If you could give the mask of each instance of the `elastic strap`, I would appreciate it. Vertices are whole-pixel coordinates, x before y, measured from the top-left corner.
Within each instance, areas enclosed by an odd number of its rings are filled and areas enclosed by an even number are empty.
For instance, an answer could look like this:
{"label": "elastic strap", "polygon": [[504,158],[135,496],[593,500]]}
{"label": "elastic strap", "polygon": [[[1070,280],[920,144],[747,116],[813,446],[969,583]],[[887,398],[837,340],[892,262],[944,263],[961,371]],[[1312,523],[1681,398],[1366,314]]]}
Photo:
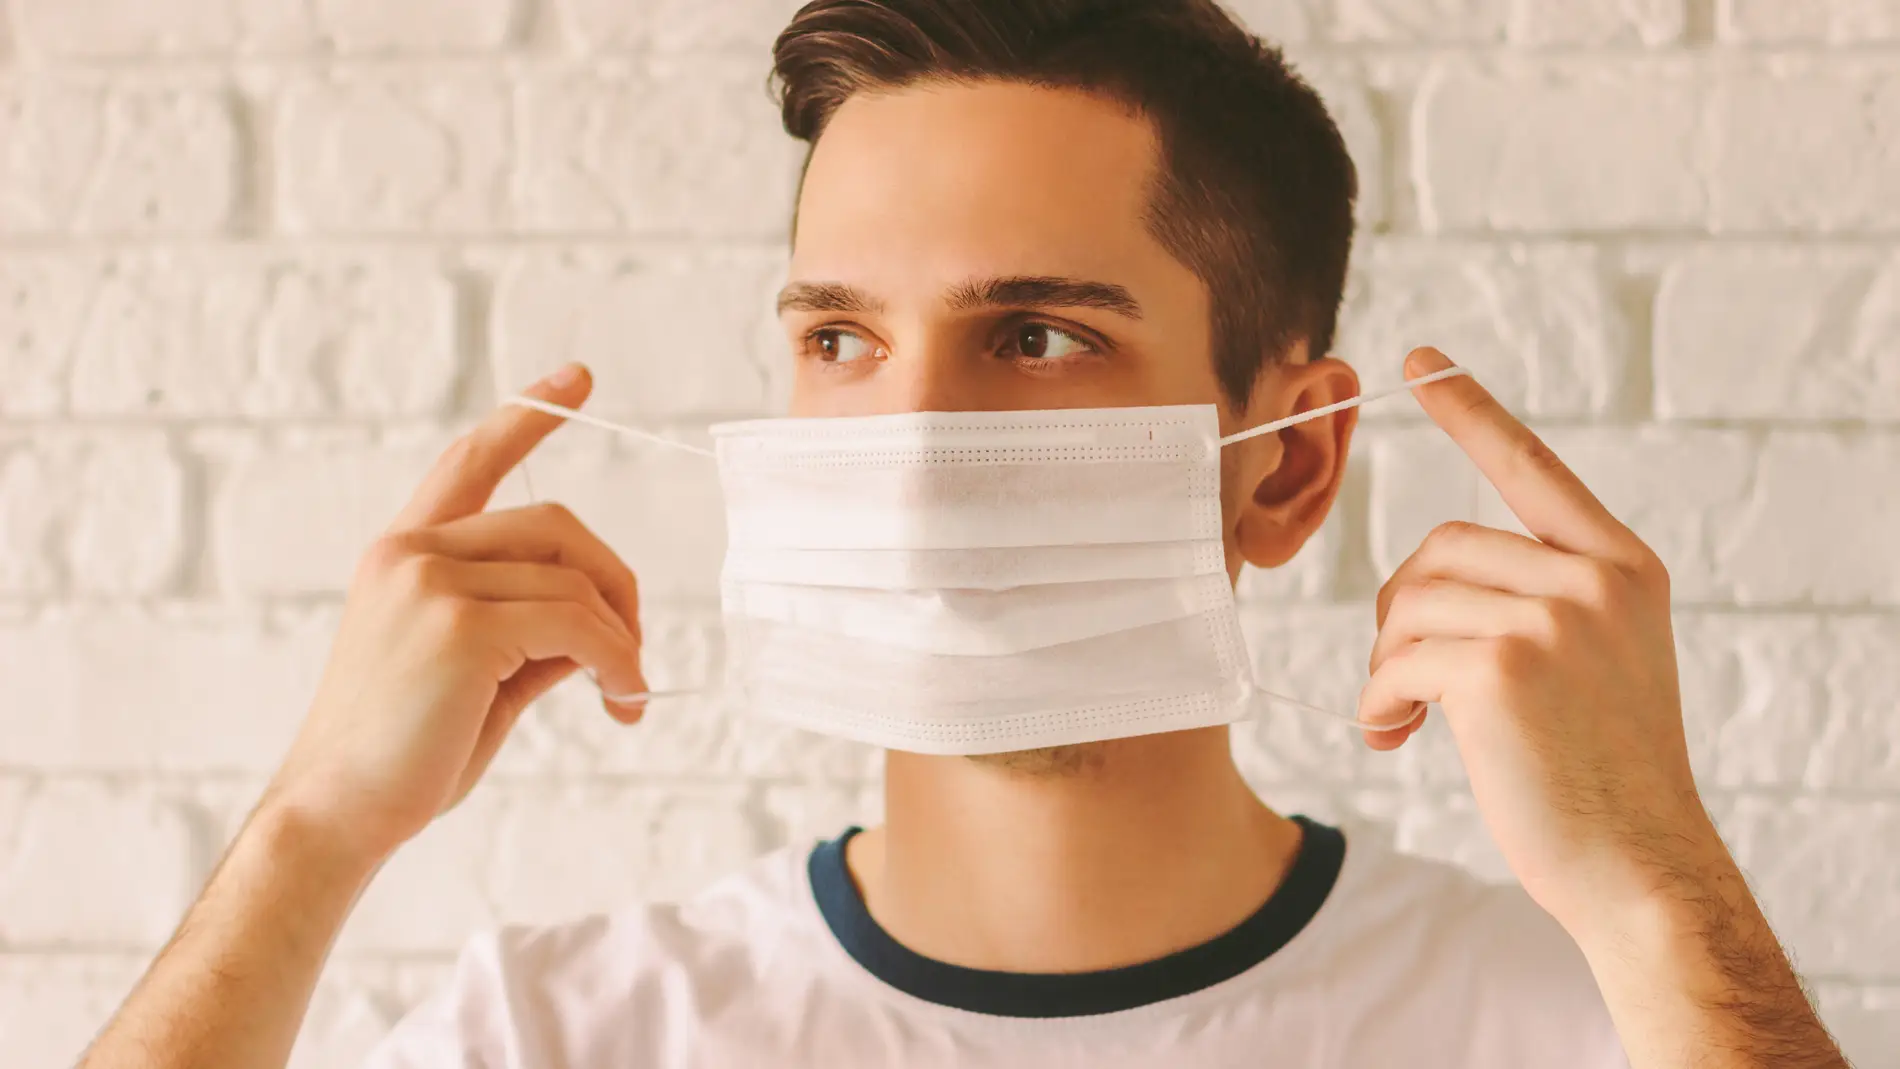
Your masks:
{"label": "elastic strap", "polygon": [[1351,398],[1258,426],[1221,438],[1218,444],[1223,447],[1242,441],[1271,433],[1318,418],[1411,390],[1416,387],[1458,376],[1469,376],[1470,372],[1462,367],[1455,366],[1414,379],[1407,380],[1396,386]]}
{"label": "elastic strap", "polygon": [[1351,725],[1368,731],[1379,732],[1395,731],[1409,727],[1425,715],[1426,710],[1422,707],[1403,722],[1378,724],[1365,721],[1353,715],[1349,715],[1270,691],[1253,684],[1252,689],[1256,695],[1269,701],[1321,716],[1331,720]]}
{"label": "elastic strap", "polygon": [[563,406],[524,396],[515,396],[507,399],[506,403],[535,410],[599,428],[631,436],[659,445],[685,452],[708,457],[716,456],[712,450],[677,441],[639,428],[618,424]]}
{"label": "elastic strap", "polygon": [[[1280,430],[1404,392],[1417,387],[1453,377],[1471,375],[1466,368],[1454,366],[1381,390],[1351,398],[1254,427],[1219,439],[1218,445],[1223,447]],[[692,454],[711,457],[716,455],[712,450],[688,444],[639,428],[615,423],[563,406],[524,396],[513,396],[506,403],[536,410],[584,424],[634,437],[657,445]]]}

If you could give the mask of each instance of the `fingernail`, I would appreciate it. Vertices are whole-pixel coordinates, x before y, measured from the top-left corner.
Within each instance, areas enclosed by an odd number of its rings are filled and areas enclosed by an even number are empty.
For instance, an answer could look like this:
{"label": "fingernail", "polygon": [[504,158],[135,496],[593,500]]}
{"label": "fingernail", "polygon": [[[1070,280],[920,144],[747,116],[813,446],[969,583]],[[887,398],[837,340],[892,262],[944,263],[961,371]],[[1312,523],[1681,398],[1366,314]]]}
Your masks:
{"label": "fingernail", "polygon": [[1422,347],[1412,351],[1408,362],[1426,372],[1433,372],[1446,369],[1453,366],[1453,362],[1442,352],[1432,347]]}
{"label": "fingernail", "polygon": [[543,380],[546,385],[557,387],[565,387],[574,385],[580,382],[585,373],[585,367],[579,363],[569,363],[550,374]]}

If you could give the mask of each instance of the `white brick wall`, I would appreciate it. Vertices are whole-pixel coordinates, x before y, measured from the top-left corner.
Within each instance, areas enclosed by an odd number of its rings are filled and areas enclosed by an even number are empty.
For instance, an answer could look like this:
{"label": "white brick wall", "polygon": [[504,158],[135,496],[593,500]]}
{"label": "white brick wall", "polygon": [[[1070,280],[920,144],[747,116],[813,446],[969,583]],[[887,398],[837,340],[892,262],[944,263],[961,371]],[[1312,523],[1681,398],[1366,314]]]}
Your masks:
{"label": "white brick wall", "polygon": [[[0,710],[0,1048],[21,1068],[66,1064],[136,976],[237,825],[294,727],[323,661],[349,563],[441,443],[490,402],[496,368],[515,382],[568,357],[595,364],[601,411],[674,428],[771,411],[784,396],[769,310],[798,159],[760,88],[789,0],[16,0],[0,6]],[[1281,38],[1337,107],[1367,189],[1341,350],[1380,383],[1411,344],[1441,343],[1527,414],[1673,565],[1690,737],[1712,805],[1859,1065],[1900,1068],[1900,292],[1900,2],[1885,0],[1235,0],[1252,25]],[[298,1065],[350,1066],[396,1015],[440,981],[455,946],[476,927],[685,892],[759,852],[875,811],[877,760],[861,747],[738,722],[721,709],[658,711],[638,731],[615,728],[575,689],[528,718],[476,796],[390,864],[350,925],[311,1016]],[[1364,665],[1371,591],[1435,521],[1503,517],[1466,467],[1403,403],[1369,414],[1340,511],[1294,566],[1244,583],[1260,671],[1290,694],[1348,703]],[[574,432],[535,462],[536,488],[569,501],[641,569],[655,682],[690,684],[716,650],[717,493],[692,463]],[[1405,846],[1501,875],[1445,733],[1432,727],[1398,755],[1373,755],[1333,727],[1278,711],[1235,732],[1246,771],[1282,806],[1387,824]]]}

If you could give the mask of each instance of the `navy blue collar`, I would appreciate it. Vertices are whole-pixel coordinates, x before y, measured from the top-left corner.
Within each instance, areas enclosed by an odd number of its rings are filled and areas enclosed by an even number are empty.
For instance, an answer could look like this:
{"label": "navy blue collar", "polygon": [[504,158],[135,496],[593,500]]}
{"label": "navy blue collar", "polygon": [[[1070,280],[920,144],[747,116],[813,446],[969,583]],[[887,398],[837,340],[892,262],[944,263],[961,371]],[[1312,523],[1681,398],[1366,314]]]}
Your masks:
{"label": "navy blue collar", "polygon": [[1016,973],[960,967],[922,956],[897,942],[871,917],[845,863],[845,844],[862,829],[851,827],[836,839],[818,844],[809,856],[808,872],[819,909],[836,940],[862,967],[890,986],[933,1003],[974,1012],[1006,1017],[1053,1018],[1112,1013],[1187,995],[1230,979],[1265,960],[1299,933],[1318,911],[1337,879],[1346,849],[1341,831],[1299,815],[1294,817],[1303,830],[1299,852],[1281,884],[1256,912],[1229,931],[1209,941],[1154,960],[1118,968],[1082,973]]}

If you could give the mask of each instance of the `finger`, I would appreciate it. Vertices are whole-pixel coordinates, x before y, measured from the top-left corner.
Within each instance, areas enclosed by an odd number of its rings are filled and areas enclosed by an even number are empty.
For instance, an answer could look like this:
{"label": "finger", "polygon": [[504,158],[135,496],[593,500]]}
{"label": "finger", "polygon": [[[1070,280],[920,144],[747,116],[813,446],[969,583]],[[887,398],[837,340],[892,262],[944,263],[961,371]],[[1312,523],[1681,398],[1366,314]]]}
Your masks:
{"label": "finger", "polygon": [[1381,587],[1376,600],[1376,621],[1383,627],[1393,598],[1404,587],[1436,579],[1441,579],[1539,597],[1571,596],[1587,591],[1593,566],[1588,560],[1512,532],[1452,521],[1434,529]]}
{"label": "finger", "polygon": [[[1557,548],[1634,566],[1648,553],[1636,536],[1610,513],[1544,442],[1514,417],[1472,377],[1458,376],[1418,388],[1414,392],[1427,414],[1455,441],[1499,492],[1507,506],[1536,538]],[[1410,378],[1450,368],[1452,362],[1436,349],[1420,348],[1408,355],[1405,371]]]}
{"label": "finger", "polygon": [[436,592],[485,601],[571,601],[584,605],[608,626],[623,634],[627,641],[638,643],[638,638],[603,595],[596,583],[580,570],[551,563],[508,561],[464,560],[448,556],[430,556],[423,559],[430,576],[425,580]]}
{"label": "finger", "polygon": [[[441,455],[391,526],[392,531],[411,530],[477,513],[484,509],[501,481],[548,435],[565,421],[556,416],[517,405],[500,406]],[[533,397],[570,408],[579,406],[591,391],[591,379],[584,365],[568,364],[523,391]]]}
{"label": "finger", "polygon": [[1362,729],[1362,735],[1369,748],[1378,751],[1386,751],[1398,749],[1413,735],[1422,728],[1427,715],[1426,703],[1417,702],[1409,713],[1410,720],[1401,728]]}
{"label": "finger", "polygon": [[1400,723],[1414,715],[1416,703],[1442,702],[1445,694],[1469,668],[1482,640],[1434,638],[1414,643],[1386,659],[1361,691],[1357,712],[1359,721],[1376,725]]}
{"label": "finger", "polygon": [[568,659],[593,672],[604,694],[633,694],[648,690],[641,670],[639,645],[622,630],[610,626],[583,605],[568,600],[488,602],[481,603],[474,609],[487,634],[493,635],[513,661],[507,674],[511,677],[535,661]]}
{"label": "finger", "polygon": [[640,635],[637,579],[625,562],[569,510],[557,504],[545,503],[514,509],[476,514],[416,533],[414,543],[424,551],[466,560],[539,562],[573,568],[591,581],[636,639]]}
{"label": "finger", "polygon": [[1406,587],[1394,599],[1391,610],[1381,625],[1370,657],[1369,671],[1376,675],[1381,665],[1399,649],[1429,638],[1493,638],[1513,634],[1543,635],[1549,624],[1549,604],[1541,599],[1443,579],[1436,579]]}

